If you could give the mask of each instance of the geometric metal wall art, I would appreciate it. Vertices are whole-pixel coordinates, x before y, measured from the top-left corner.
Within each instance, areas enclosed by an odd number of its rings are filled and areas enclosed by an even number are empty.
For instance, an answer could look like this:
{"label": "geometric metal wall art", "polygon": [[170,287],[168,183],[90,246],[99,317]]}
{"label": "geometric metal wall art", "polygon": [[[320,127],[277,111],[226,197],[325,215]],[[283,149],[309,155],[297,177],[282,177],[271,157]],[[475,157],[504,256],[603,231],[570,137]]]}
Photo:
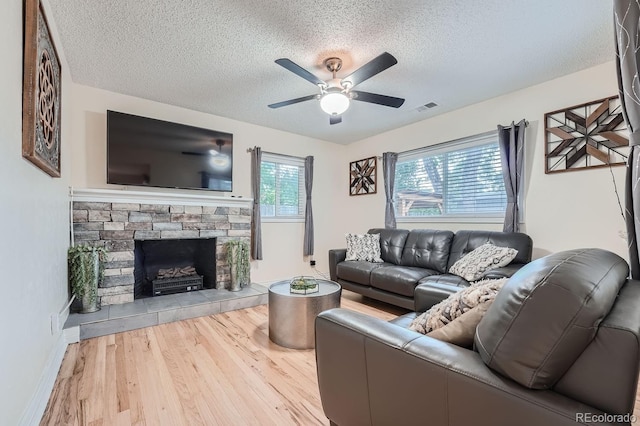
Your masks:
{"label": "geometric metal wall art", "polygon": [[377,161],[376,156],[356,161],[350,163],[350,196],[357,195],[375,194],[377,190],[376,167]]}
{"label": "geometric metal wall art", "polygon": [[618,95],[552,112],[545,114],[545,174],[625,164],[630,150],[628,137],[629,133],[622,114],[621,104]]}
{"label": "geometric metal wall art", "polygon": [[52,177],[60,177],[61,135],[61,65],[39,0],[26,0],[24,15],[24,52],[23,99],[22,112],[23,120],[22,127],[23,131],[22,150],[22,155]]}

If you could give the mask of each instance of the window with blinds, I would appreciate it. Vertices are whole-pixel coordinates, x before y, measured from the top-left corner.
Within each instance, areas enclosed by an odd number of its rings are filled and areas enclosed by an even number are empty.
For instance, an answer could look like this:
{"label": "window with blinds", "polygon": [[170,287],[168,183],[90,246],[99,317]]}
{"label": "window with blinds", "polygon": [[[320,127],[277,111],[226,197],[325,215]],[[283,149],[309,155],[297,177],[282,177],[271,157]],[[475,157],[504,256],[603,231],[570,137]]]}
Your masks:
{"label": "window with blinds", "polygon": [[427,147],[398,155],[395,178],[395,202],[397,218],[434,217],[466,217],[503,218],[506,207],[506,195],[502,173],[500,154],[497,138],[497,132],[490,133]]}
{"label": "window with blinds", "polygon": [[260,209],[262,218],[285,219],[299,219],[304,220],[304,211],[306,199],[304,181],[304,159],[281,155],[263,153],[261,163],[261,178]]}

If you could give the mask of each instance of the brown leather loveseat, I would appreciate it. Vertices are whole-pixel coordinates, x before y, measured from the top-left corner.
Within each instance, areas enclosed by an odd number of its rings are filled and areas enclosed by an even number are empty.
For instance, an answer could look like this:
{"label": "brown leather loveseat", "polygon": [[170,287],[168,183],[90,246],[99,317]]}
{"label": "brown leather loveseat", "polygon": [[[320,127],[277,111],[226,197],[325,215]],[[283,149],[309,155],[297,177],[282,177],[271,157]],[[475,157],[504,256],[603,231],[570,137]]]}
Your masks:
{"label": "brown leather loveseat", "polygon": [[340,426],[359,425],[411,425],[452,426],[484,425],[497,426],[544,426],[590,424],[631,424],[639,371],[640,349],[640,282],[627,279],[629,266],[618,255],[599,249],[581,249],[558,253],[533,261],[514,274],[501,290],[476,329],[474,349],[458,347],[406,329],[414,315],[410,314],[388,322],[343,309],[334,309],[323,312],[316,320],[316,352],[319,387],[324,411],[332,423]]}

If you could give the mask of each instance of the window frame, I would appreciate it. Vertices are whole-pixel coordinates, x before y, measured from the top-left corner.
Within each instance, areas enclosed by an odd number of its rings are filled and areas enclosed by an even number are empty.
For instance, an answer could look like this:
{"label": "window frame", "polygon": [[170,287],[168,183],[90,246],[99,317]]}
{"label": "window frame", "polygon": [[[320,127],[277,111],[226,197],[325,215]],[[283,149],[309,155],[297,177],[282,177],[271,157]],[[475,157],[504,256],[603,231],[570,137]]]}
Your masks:
{"label": "window frame", "polygon": [[[485,145],[493,142],[498,143],[498,131],[496,130],[436,144],[398,153],[398,157],[396,168],[402,161],[410,161],[430,156],[463,150],[464,149]],[[400,216],[398,213],[398,206],[394,199],[394,207],[396,215],[396,222],[401,223],[484,223],[491,224],[504,222],[505,212],[498,215],[493,213],[481,214],[476,213],[460,214],[451,214],[427,216]],[[525,174],[523,174],[522,190],[518,197],[519,215],[519,222],[524,223],[524,188],[526,187]],[[523,159],[526,166],[526,154]]]}
{"label": "window frame", "polygon": [[[300,215],[277,215],[277,209],[280,192],[277,182],[276,187],[275,216],[266,216],[261,213],[261,223],[296,223],[305,221],[306,195],[305,184],[304,180],[305,158],[291,156],[283,154],[271,153],[263,152],[260,167],[261,174],[263,162],[274,163],[277,165],[284,165],[300,167],[299,171],[298,198],[298,207],[302,209]],[[259,201],[259,207],[262,208],[262,203]],[[261,176],[261,186],[262,184],[262,174]]]}

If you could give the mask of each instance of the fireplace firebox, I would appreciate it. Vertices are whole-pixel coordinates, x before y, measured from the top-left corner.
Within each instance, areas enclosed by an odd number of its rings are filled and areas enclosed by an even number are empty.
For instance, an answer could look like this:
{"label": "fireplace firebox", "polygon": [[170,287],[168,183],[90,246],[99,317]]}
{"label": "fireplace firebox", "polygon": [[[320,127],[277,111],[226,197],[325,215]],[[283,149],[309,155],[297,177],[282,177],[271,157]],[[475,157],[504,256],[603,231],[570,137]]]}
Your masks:
{"label": "fireplace firebox", "polygon": [[203,239],[175,239],[153,240],[136,240],[134,250],[134,299],[153,296],[201,289],[202,288],[215,288],[216,278],[216,238],[205,238]]}

